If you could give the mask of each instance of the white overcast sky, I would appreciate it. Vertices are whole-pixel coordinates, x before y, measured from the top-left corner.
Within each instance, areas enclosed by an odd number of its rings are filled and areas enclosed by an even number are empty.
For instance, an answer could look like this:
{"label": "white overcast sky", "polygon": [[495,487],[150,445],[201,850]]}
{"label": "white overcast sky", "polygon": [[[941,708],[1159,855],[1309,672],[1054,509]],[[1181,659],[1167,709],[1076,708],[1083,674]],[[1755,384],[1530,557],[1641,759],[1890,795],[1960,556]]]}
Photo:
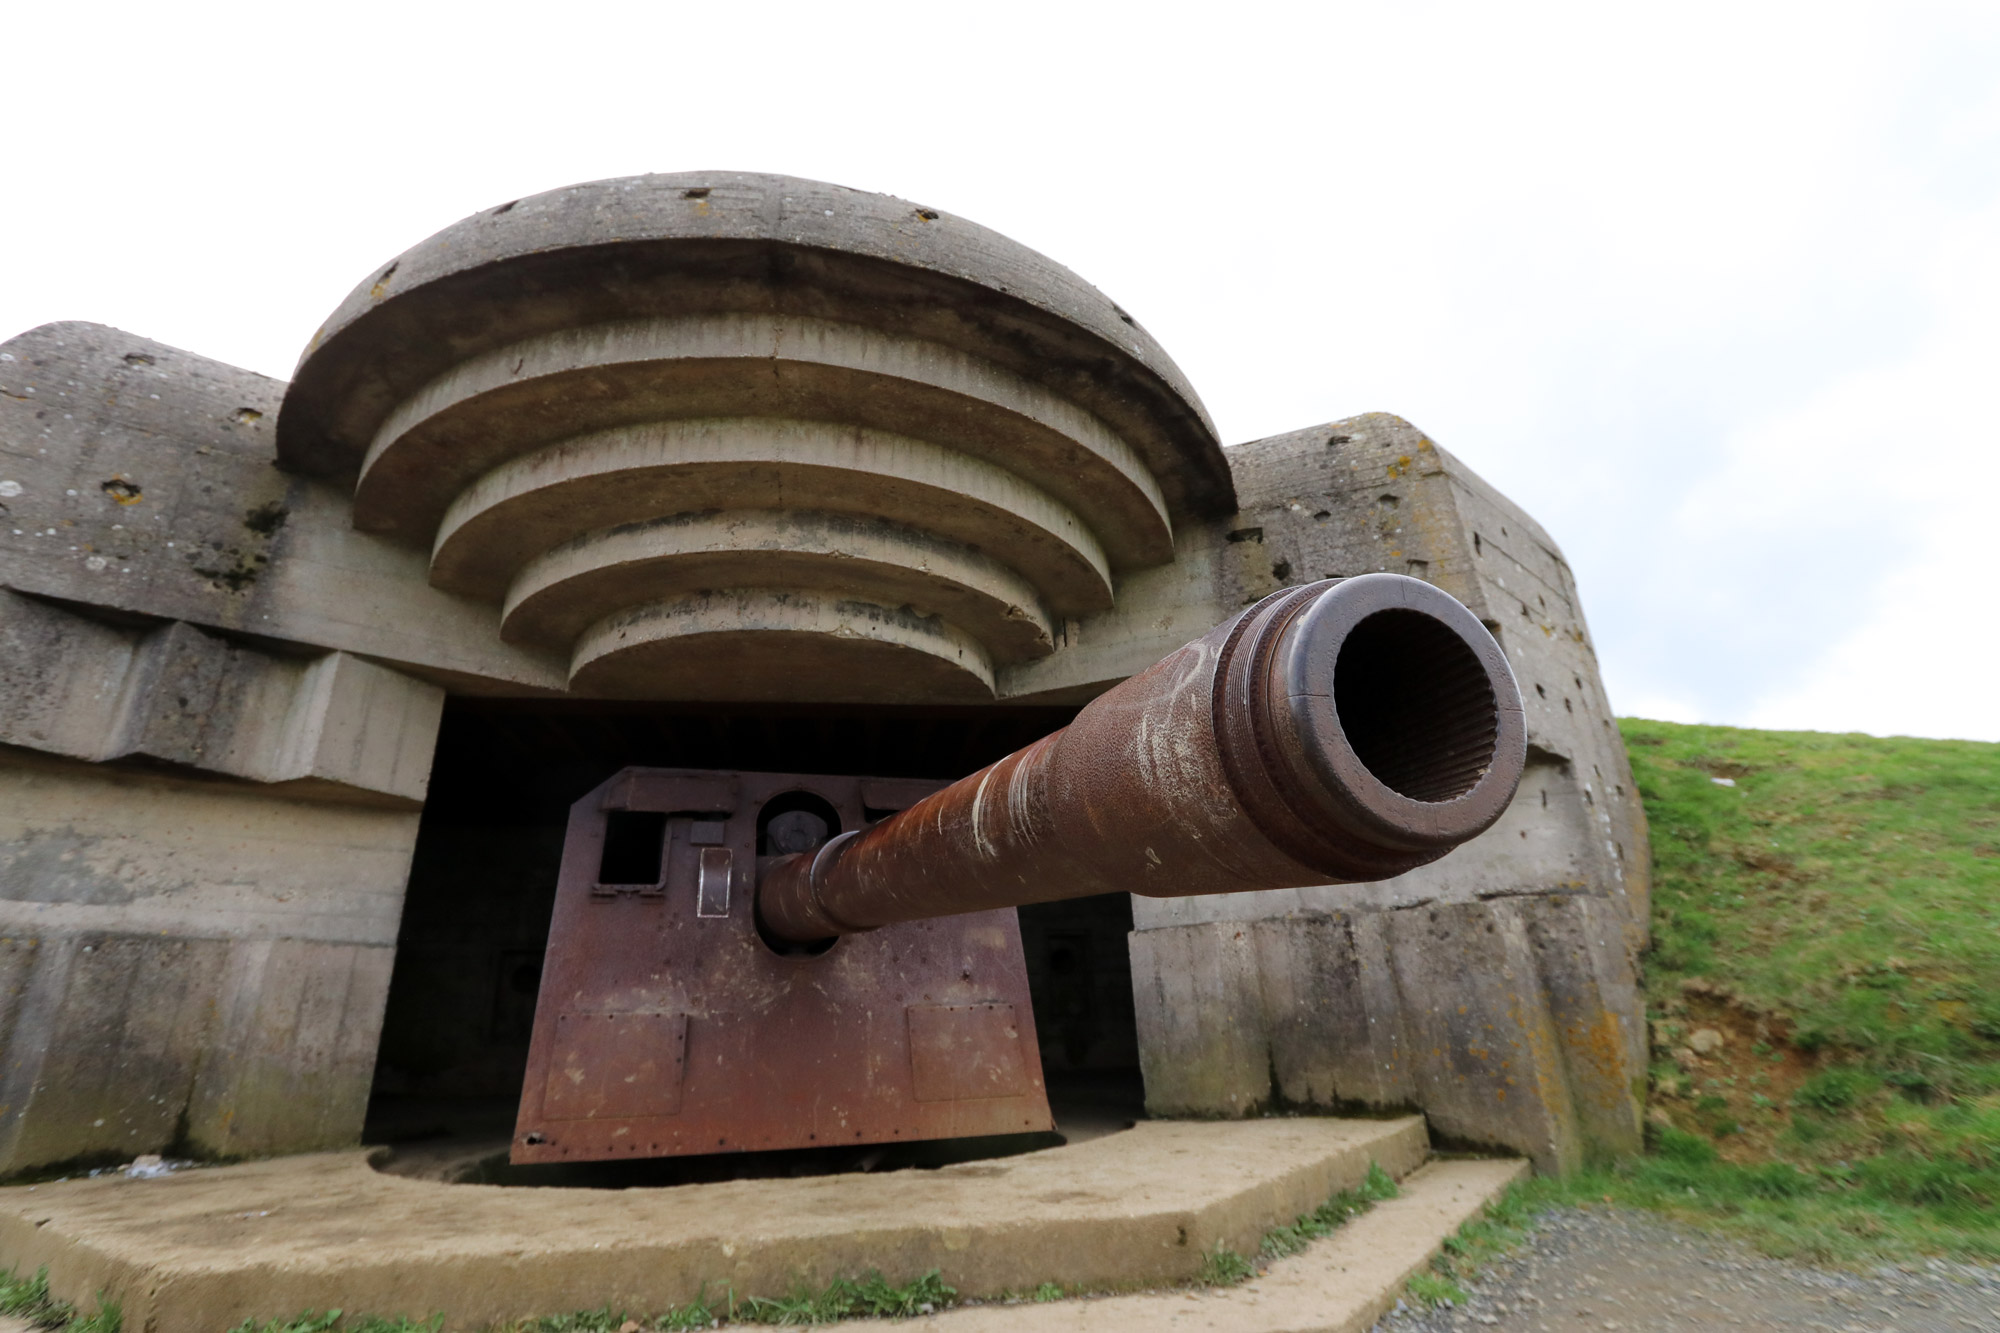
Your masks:
{"label": "white overcast sky", "polygon": [[656,170],[780,171],[896,194],[977,220],[1065,262],[1134,313],[1182,365],[1230,443],[1374,409],[1408,416],[1539,518],[1576,568],[1613,704],[1624,714],[1746,725],[2000,739],[1995,546],[2000,448],[2000,4],[1375,4],[809,3],[201,5],[17,4],[3,15],[0,338],[55,318],[96,320],[280,377],[349,287],[420,238],[477,209],[576,181]]}

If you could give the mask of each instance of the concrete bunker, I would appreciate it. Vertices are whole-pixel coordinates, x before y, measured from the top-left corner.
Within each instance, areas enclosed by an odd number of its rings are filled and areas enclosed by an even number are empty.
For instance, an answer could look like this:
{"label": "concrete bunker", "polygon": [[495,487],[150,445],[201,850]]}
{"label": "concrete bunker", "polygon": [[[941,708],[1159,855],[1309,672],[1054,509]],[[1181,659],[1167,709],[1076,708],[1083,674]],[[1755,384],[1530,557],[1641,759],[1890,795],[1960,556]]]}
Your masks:
{"label": "concrete bunker", "polygon": [[[769,770],[952,780],[993,756],[979,742],[932,754],[947,716],[1026,739],[1271,594],[1386,571],[1442,588],[1492,632],[1521,688],[1528,779],[1491,830],[1443,860],[1384,880],[1019,913],[1045,1061],[1113,1071],[1136,1057],[1152,1115],[1245,1116],[1276,1109],[1420,1108],[1441,1137],[1522,1151],[1550,1171],[1636,1147],[1644,1039],[1632,963],[1645,938],[1646,835],[1567,564],[1536,523],[1407,421],[1375,413],[1224,448],[1186,377],[1133,317],[1064,268],[964,219],[890,198],[782,177],[691,172],[585,184],[476,213],[370,274],[315,335],[288,385],[95,324],[49,324],[5,343],[0,385],[0,909],[0,1174],[170,1150],[227,1159],[353,1144],[379,1097],[500,1096],[530,1007],[550,813],[628,763],[748,769],[756,754],[836,754]],[[1451,793],[1468,773],[1448,762],[1402,770],[1395,745],[1364,740],[1365,766],[1414,798]],[[1362,671],[1333,692],[1393,710],[1402,677]],[[453,920],[480,874],[508,907],[489,921]],[[504,763],[478,757],[513,738],[534,756],[495,802]],[[1129,974],[1131,1044],[1113,993]],[[1429,697],[1463,698],[1447,671]]]}

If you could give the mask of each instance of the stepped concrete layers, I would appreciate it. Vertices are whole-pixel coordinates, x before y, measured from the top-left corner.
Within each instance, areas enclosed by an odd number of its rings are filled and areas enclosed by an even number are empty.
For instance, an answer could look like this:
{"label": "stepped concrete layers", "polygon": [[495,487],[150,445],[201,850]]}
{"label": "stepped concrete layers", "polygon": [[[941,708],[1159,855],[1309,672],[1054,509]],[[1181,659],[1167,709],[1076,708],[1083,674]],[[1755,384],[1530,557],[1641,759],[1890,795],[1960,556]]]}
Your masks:
{"label": "stepped concrete layers", "polygon": [[705,173],[597,183],[506,204],[451,227],[369,276],[315,337],[290,385],[95,324],[52,324],[0,343],[0,1175],[179,1143],[209,1154],[276,1152],[354,1141],[444,695],[902,704],[1081,704],[1281,586],[1384,569],[1426,578],[1469,605],[1503,644],[1528,708],[1528,780],[1499,826],[1431,867],[1383,884],[1135,903],[1134,984],[1150,1103],[1157,1114],[1244,1115],[1275,1105],[1422,1107],[1447,1138],[1512,1147],[1551,1168],[1635,1144],[1641,1022],[1629,959],[1646,937],[1646,836],[1566,564],[1538,526],[1405,421],[1373,414],[1222,451],[1193,391],[1159,347],[1113,303],[1064,269],[964,220],[899,200],[782,178]]}
{"label": "stepped concrete layers", "polygon": [[518,201],[449,227],[364,282],[313,340],[277,423],[281,466],[352,483],[354,528],[427,552],[433,587],[503,608],[503,638],[567,657],[570,689],[607,696],[906,702],[992,699],[999,669],[1054,653],[1056,624],[1112,606],[1115,574],[1171,562],[1174,525],[1231,508],[1229,471],[1199,402],[1163,352],[1125,313],[1064,269],[965,220],[890,198],[784,177],[697,173],[600,182]]}
{"label": "stepped concrete layers", "polygon": [[1134,978],[1150,1107],[1159,1114],[1249,1114],[1268,1107],[1422,1106],[1446,1141],[1507,1146],[1549,1171],[1638,1149],[1646,1047],[1633,961],[1646,938],[1649,857],[1644,820],[1596,668],[1573,578],[1555,545],[1534,522],[1407,422],[1378,413],[1231,449],[1242,509],[1223,534],[1213,586],[1247,602],[1285,584],[1384,570],[1414,574],[1442,587],[1475,611],[1504,647],[1528,707],[1529,765],[1513,805],[1495,828],[1426,868],[1379,883],[1197,898],[1135,899]]}

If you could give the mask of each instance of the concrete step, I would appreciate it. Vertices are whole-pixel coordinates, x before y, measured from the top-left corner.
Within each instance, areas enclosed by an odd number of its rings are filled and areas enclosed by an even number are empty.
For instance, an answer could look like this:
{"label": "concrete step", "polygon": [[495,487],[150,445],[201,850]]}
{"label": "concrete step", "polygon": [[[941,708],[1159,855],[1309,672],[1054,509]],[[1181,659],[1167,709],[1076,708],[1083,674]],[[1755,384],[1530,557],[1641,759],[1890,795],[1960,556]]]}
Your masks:
{"label": "concrete step", "polygon": [[[608,1305],[644,1315],[701,1293],[776,1296],[877,1269],[896,1282],[936,1269],[966,1297],[991,1297],[1051,1282],[1080,1289],[1164,1285],[1191,1278],[1218,1244],[1252,1254],[1264,1231],[1361,1182],[1372,1161],[1402,1179],[1426,1160],[1429,1140],[1420,1117],[1390,1120],[1284,1119],[1211,1123],[1143,1122],[1132,1130],[1049,1151],[929,1170],[621,1190],[453,1185],[387,1175],[372,1168],[364,1151],[294,1157],[133,1181],[114,1176],[0,1190],[0,1264],[26,1273],[47,1265],[53,1294],[91,1309],[98,1291],[122,1303],[127,1327],[158,1333],[215,1333],[247,1318],[285,1318],[309,1308],[423,1317],[442,1310],[453,1329]],[[1440,1205],[1397,1200],[1342,1231],[1410,1218],[1409,1270],[1457,1224]],[[1249,1290],[1199,1299],[1189,1310],[1291,1290],[1276,1270]],[[980,1307],[966,1316],[997,1317],[1016,1307]],[[1396,1282],[1371,1276],[1362,1285],[1392,1292]],[[1078,1304],[1083,1311],[1116,1307],[1108,1301]],[[1498,1178],[1517,1166],[1485,1167]]]}
{"label": "concrete step", "polygon": [[859,1321],[841,1326],[849,1330],[934,1330],[938,1333],[1018,1333],[1059,1328],[1076,1333],[1150,1333],[1164,1329],[1203,1330],[1218,1333],[1358,1333],[1369,1328],[1393,1306],[1409,1278],[1424,1268],[1449,1236],[1531,1168],[1523,1159],[1430,1162],[1403,1180],[1400,1197],[1381,1203],[1299,1254],[1270,1264],[1267,1274],[1235,1288],[1144,1293],[1093,1299],[962,1308],[914,1321]]}

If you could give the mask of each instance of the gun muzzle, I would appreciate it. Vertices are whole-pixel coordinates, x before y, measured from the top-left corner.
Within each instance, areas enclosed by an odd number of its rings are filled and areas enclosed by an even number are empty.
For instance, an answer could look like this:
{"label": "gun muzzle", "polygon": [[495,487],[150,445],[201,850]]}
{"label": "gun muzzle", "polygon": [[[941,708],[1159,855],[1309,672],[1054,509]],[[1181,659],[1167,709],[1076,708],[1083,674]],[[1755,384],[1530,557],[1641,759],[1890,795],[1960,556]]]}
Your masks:
{"label": "gun muzzle", "polygon": [[1513,798],[1526,756],[1520,693],[1497,641],[1463,605],[1431,584],[1398,575],[1372,574],[1277,592],[1092,701],[1070,725],[886,819],[770,865],[758,889],[758,920],[775,938],[804,944],[904,921],[1118,891],[1168,897],[1380,880],[1431,862],[1493,825]]}

